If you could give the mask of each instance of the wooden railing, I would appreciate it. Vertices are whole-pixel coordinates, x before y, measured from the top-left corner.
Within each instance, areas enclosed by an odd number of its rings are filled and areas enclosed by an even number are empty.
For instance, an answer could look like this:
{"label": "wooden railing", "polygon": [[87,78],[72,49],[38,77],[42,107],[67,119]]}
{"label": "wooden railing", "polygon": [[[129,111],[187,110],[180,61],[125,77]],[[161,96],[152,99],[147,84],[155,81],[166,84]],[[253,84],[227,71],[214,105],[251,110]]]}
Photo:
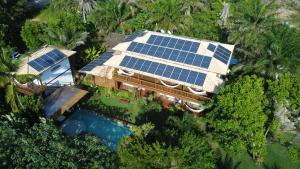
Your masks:
{"label": "wooden railing", "polygon": [[131,77],[127,76],[123,76],[118,74],[115,72],[113,76],[113,78],[117,81],[128,83],[134,85],[150,90],[166,94],[180,98],[184,100],[195,101],[206,101],[210,100],[210,98],[206,96],[196,95],[192,93],[182,90],[183,89],[171,88],[167,87],[157,82],[152,82],[144,80],[138,76]]}

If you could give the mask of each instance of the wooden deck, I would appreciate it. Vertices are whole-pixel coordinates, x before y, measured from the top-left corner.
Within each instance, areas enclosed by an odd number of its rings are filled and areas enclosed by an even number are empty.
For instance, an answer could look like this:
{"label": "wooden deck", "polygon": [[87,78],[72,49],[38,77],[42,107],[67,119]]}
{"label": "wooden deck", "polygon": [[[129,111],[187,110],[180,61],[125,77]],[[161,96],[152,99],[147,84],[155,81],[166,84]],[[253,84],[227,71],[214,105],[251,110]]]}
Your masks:
{"label": "wooden deck", "polygon": [[115,71],[113,77],[116,81],[131,84],[138,87],[144,88],[147,90],[155,91],[156,92],[161,93],[179,98],[183,100],[196,102],[201,101],[206,101],[210,100],[210,98],[206,96],[196,95],[187,91],[184,86],[179,86],[176,88],[170,88],[163,85],[159,82],[159,80],[153,78],[140,75],[136,75],[131,77],[127,76],[118,75]]}

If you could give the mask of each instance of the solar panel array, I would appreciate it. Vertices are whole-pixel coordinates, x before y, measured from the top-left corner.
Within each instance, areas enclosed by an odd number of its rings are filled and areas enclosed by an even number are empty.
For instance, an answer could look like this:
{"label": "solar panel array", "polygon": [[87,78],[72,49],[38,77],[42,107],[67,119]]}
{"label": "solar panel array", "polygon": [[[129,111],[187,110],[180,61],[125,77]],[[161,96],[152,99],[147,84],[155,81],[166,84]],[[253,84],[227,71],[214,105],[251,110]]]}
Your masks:
{"label": "solar panel array", "polygon": [[56,49],[53,50],[45,54],[40,57],[33,60],[27,63],[31,66],[31,67],[40,72],[41,71],[51,66],[64,58],[66,56],[63,53]]}
{"label": "solar panel array", "polygon": [[198,42],[196,42],[174,38],[163,36],[155,35],[151,35],[147,42],[149,44],[165,47],[172,48],[170,49],[175,49],[189,52],[196,53],[200,45],[200,43]]}
{"label": "solar panel array", "polygon": [[127,51],[129,51],[146,55],[152,56],[163,59],[174,61],[180,63],[197,66],[197,67],[208,68],[211,62],[211,57],[206,56],[193,53],[184,51],[182,50],[172,49],[165,47],[148,44],[140,43],[136,42],[132,42],[127,49]]}
{"label": "solar panel array", "polygon": [[217,47],[213,44],[209,43],[208,47],[206,48],[212,52],[214,52],[216,48]]}
{"label": "solar panel array", "polygon": [[215,52],[213,57],[217,59],[225,64],[227,64],[229,60],[231,53],[231,51],[227,49],[220,45],[219,44]]}
{"label": "solar panel array", "polygon": [[203,86],[204,82],[206,78],[206,74],[198,72],[180,68],[160,63],[150,61],[133,57],[129,56],[125,56],[120,65],[121,66],[123,67],[148,73],[167,78],[199,86]]}
{"label": "solar panel array", "polygon": [[104,53],[100,56],[85,66],[79,71],[90,71],[96,67],[96,66],[100,66],[102,65],[113,56],[113,52],[106,52]]}

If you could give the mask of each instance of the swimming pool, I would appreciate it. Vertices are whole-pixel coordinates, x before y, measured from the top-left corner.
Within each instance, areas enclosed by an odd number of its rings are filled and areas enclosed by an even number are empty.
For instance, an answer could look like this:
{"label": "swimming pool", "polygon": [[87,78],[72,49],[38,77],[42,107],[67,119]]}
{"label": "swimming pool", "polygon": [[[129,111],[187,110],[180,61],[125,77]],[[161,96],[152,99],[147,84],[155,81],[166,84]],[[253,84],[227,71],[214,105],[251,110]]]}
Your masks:
{"label": "swimming pool", "polygon": [[116,151],[121,138],[124,136],[129,136],[131,133],[130,129],[127,127],[119,124],[111,120],[100,115],[96,115],[95,113],[85,110],[80,110],[71,115],[62,125],[61,128],[62,132],[66,133],[68,135],[76,135],[81,133],[82,132],[87,132],[95,135],[103,140],[104,144],[106,144],[109,148]]}

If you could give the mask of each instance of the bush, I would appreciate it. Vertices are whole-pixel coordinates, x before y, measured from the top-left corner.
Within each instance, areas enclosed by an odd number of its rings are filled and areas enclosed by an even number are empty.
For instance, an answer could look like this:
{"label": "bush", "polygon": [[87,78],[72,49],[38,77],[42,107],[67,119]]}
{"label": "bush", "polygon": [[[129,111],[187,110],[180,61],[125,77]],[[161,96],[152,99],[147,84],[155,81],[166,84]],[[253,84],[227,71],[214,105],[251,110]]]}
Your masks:
{"label": "bush", "polygon": [[297,148],[293,146],[292,146],[288,148],[288,151],[290,156],[292,160],[292,161],[297,162],[299,157],[299,153]]}

